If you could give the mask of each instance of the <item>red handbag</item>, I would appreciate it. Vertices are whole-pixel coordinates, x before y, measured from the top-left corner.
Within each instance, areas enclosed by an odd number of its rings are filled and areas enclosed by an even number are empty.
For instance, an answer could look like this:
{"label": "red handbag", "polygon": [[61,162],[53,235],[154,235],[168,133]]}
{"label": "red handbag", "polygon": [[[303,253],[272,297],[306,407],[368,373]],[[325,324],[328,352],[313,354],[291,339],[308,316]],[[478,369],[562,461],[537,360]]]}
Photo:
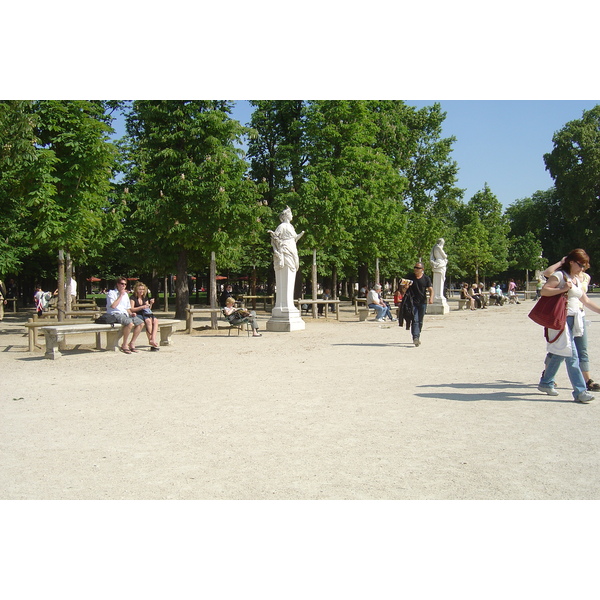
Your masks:
{"label": "red handbag", "polygon": [[[528,315],[536,323],[546,328],[545,335],[549,343],[556,341],[566,326],[567,312],[567,292],[553,296],[541,296],[537,301],[535,305]],[[547,329],[552,329],[560,332],[553,340],[549,340]]]}

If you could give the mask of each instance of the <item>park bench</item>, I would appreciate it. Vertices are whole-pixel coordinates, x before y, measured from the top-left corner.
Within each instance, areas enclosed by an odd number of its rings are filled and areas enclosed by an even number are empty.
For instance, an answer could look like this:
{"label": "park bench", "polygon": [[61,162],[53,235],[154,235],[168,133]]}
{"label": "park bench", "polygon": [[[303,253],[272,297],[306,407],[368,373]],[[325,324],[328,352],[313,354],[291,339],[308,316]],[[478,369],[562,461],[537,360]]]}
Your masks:
{"label": "park bench", "polygon": [[[17,300],[19,300],[15,297],[11,298],[5,298],[6,302],[7,302],[5,310],[5,312],[17,313]],[[9,311],[7,307],[8,307],[8,303],[12,303],[12,310]]]}
{"label": "park bench", "polygon": [[294,301],[299,311],[302,311],[302,305],[304,304],[308,306],[319,305],[321,304],[324,305],[324,315],[327,320],[328,317],[329,305],[332,304],[334,305],[334,310],[337,320],[339,320],[339,306],[341,302],[340,300],[336,300],[330,299],[331,300],[315,299],[316,300],[308,299],[299,299]]}
{"label": "park bench", "polygon": [[353,300],[354,309],[355,311],[355,315],[359,315],[359,304],[362,308],[366,307],[367,303],[367,298],[365,297],[355,297]]}
{"label": "park bench", "polygon": [[[101,342],[101,334],[106,332],[106,350],[118,351],[119,345],[119,340],[122,335],[123,325],[119,324],[108,324],[64,322],[56,324],[44,326],[39,329],[44,335],[46,343],[46,347],[45,358],[54,360],[62,356],[58,346],[64,341],[66,336],[78,334],[94,333],[96,337],[96,349],[102,349]],[[174,319],[164,319],[158,321],[160,340],[159,344],[162,346],[172,345],[171,338],[174,328],[181,321]]]}
{"label": "park bench", "polygon": [[366,321],[370,315],[376,316],[376,310],[365,305],[364,307],[361,307],[357,309],[358,317],[359,317],[359,321]]}
{"label": "park bench", "polygon": [[257,308],[256,307],[256,301],[262,301],[263,303],[265,313],[267,310],[267,304],[268,302],[272,304],[274,300],[275,296],[273,295],[241,295],[240,297],[241,307],[244,307],[248,300],[252,300],[253,309]]}
{"label": "park bench", "polygon": [[[36,312],[23,326],[27,328],[28,332],[28,351],[33,352],[37,346],[41,348],[37,341],[37,333],[40,328],[47,326],[56,325],[60,323],[70,323],[74,322],[71,320],[59,322],[54,318],[57,315],[51,315],[47,318],[40,319]],[[82,311],[77,311],[75,315],[77,318],[77,323],[82,323],[83,317],[87,317],[85,322],[92,323],[102,314],[100,311],[95,312],[91,311],[84,315]],[[72,311],[65,314],[71,317]]]}
{"label": "park bench", "polygon": [[191,334],[193,329],[193,322],[194,314],[210,314],[211,316],[214,314],[218,316],[222,313],[222,308],[195,308],[190,305],[186,309],[186,333]]}

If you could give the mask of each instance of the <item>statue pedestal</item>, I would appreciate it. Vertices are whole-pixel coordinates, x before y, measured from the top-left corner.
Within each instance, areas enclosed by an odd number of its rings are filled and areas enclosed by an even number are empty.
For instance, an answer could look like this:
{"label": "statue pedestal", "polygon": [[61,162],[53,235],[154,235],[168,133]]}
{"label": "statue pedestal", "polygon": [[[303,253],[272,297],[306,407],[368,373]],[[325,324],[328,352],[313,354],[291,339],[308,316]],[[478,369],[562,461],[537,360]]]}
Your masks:
{"label": "statue pedestal", "polygon": [[294,307],[292,308],[281,308],[275,307],[272,311],[272,315],[266,324],[266,330],[276,332],[287,332],[303,330],[305,329],[305,323],[302,319],[299,310]]}
{"label": "statue pedestal", "polygon": [[427,304],[426,314],[431,315],[444,315],[450,312],[449,306],[447,302],[445,297],[440,298],[434,298],[433,304]]}

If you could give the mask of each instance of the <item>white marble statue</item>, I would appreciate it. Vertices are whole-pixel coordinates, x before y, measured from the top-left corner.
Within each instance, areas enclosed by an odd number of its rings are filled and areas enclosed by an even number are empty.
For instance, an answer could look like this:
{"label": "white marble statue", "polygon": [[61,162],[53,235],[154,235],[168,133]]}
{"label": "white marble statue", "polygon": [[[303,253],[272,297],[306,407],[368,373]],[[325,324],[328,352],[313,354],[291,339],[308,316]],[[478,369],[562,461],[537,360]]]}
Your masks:
{"label": "white marble statue", "polygon": [[273,251],[273,258],[276,280],[276,299],[271,318],[267,323],[267,330],[276,331],[290,331],[304,329],[305,325],[300,316],[299,310],[295,307],[293,296],[296,272],[299,268],[299,261],[296,243],[306,232],[297,234],[291,222],[293,217],[291,209],[287,207],[279,216],[281,222],[275,231],[269,230]]}
{"label": "white marble statue", "polygon": [[[433,273],[433,285],[434,297],[433,301],[432,314],[446,314],[449,310],[446,299],[444,295],[444,288],[446,269],[448,261],[447,256],[443,248],[445,242],[443,238],[439,238],[433,247],[430,254],[430,263]],[[434,308],[436,304],[438,308]]]}

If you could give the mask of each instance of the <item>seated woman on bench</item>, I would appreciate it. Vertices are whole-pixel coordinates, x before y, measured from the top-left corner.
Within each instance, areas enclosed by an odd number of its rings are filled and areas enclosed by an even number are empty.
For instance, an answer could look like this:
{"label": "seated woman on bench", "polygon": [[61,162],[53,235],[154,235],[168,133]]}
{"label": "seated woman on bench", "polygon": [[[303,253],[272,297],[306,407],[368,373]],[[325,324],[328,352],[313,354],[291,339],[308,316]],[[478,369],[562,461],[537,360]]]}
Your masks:
{"label": "seated woman on bench", "polygon": [[153,313],[151,309],[155,299],[148,299],[148,288],[143,282],[139,281],[134,285],[133,294],[131,301],[131,312],[144,320],[148,340],[152,351],[159,351],[159,346],[156,339],[158,329],[158,319]]}
{"label": "seated woman on bench", "polygon": [[248,311],[235,308],[235,298],[231,297],[227,297],[225,302],[226,302],[223,312],[227,320],[233,325],[238,325],[246,322],[250,324],[253,332],[253,337],[259,337],[263,334],[258,333],[258,326],[256,318],[256,313],[253,311]]}
{"label": "seated woman on bench", "polygon": [[468,300],[470,305],[470,310],[476,310],[475,305],[475,301],[474,297],[470,294],[469,287],[468,283],[463,283],[460,293],[460,300]]}

